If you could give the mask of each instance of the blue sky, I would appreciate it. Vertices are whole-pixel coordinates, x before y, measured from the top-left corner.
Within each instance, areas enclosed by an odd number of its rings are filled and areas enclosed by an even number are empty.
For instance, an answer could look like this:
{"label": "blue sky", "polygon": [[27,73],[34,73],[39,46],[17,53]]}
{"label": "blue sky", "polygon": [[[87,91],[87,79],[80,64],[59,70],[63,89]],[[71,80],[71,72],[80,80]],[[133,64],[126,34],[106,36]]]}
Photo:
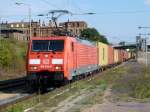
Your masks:
{"label": "blue sky", "polygon": [[127,41],[132,42],[130,41],[135,41],[135,37],[141,32],[150,32],[147,30],[148,31],[143,30],[143,31],[137,29],[138,26],[150,26],[150,0],[1,0],[0,7],[0,17],[1,15],[3,21],[20,21],[22,20],[27,21],[27,14],[28,14],[26,6],[17,6],[16,7],[15,2],[23,2],[31,5],[32,9],[32,18],[36,20],[40,19],[45,20],[47,19],[42,17],[43,18],[36,17],[37,14],[44,13],[48,12],[49,10],[56,9],[67,9],[75,13],[93,12],[97,13],[96,15],[72,16],[65,16],[59,21],[67,21],[68,19],[73,20],[82,20],[86,21],[89,25],[89,27],[95,27],[102,34],[106,35],[108,39],[110,42]]}

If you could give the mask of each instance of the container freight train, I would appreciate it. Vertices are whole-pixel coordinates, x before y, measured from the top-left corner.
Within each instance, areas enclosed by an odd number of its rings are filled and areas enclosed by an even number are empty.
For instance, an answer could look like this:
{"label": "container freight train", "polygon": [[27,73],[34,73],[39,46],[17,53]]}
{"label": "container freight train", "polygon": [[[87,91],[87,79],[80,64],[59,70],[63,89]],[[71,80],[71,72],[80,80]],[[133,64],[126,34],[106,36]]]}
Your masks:
{"label": "container freight train", "polygon": [[58,37],[52,37],[42,38],[38,37],[32,38],[32,39],[29,43],[29,45],[27,57],[27,80],[29,85],[30,83],[30,86],[37,87],[41,86],[45,88],[50,85],[56,84],[60,84],[75,80],[79,78],[85,77],[90,74],[94,72],[96,72],[110,66],[120,63],[129,59],[132,58],[131,53],[124,50],[118,50],[106,44],[99,42],[90,42],[86,40],[82,40],[77,38],[62,36]]}

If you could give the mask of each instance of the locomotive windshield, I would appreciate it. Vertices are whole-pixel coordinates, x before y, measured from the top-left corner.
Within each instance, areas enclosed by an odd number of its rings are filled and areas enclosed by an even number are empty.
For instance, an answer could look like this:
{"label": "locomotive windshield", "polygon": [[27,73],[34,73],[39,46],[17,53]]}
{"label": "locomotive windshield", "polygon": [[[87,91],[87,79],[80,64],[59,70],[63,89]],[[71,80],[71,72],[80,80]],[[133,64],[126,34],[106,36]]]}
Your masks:
{"label": "locomotive windshield", "polygon": [[64,49],[64,40],[33,40],[32,43],[32,51],[44,51],[42,52],[47,51],[63,51]]}

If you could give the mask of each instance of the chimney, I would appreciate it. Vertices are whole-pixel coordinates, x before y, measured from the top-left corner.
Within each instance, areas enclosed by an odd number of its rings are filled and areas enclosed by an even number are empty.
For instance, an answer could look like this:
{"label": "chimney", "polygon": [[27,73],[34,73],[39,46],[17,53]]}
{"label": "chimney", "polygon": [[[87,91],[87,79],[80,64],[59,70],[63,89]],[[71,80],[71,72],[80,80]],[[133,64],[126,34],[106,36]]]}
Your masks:
{"label": "chimney", "polygon": [[45,22],[43,20],[42,26],[45,26]]}
{"label": "chimney", "polygon": [[49,20],[49,26],[52,27],[52,22],[53,21]]}
{"label": "chimney", "polygon": [[39,26],[41,26],[41,20],[39,18]]}

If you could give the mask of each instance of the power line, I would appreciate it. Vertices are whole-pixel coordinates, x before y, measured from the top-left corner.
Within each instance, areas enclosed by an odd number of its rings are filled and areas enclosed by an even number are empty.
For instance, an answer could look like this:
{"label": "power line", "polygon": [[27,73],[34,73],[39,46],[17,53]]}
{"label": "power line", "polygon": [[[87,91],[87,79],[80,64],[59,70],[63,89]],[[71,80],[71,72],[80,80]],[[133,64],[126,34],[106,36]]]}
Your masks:
{"label": "power line", "polygon": [[[123,14],[131,14],[144,13],[150,13],[150,10],[138,10],[136,11],[121,11],[107,12],[95,12],[94,16],[95,15],[102,15],[115,14],[120,14],[118,15]],[[11,14],[9,15],[1,15],[4,17],[16,17],[27,16],[25,15],[17,15]],[[80,14],[76,13],[73,12],[73,14],[82,15],[82,13],[78,13]],[[36,16],[38,14],[32,14],[32,16]],[[46,0],[41,0],[44,1]],[[56,6],[55,5],[55,7],[56,7]]]}
{"label": "power line", "polygon": [[[140,10],[138,11],[121,11],[107,12],[94,12],[94,15],[118,15],[131,14],[139,14],[146,13],[150,13],[150,10]],[[73,14],[78,15],[83,15],[84,13],[73,13]],[[85,11],[85,15],[86,13]],[[81,11],[80,10],[80,12],[81,12]]]}
{"label": "power line", "polygon": [[66,0],[66,9],[70,10],[68,9],[70,9],[70,4],[69,0]]}
{"label": "power line", "polygon": [[150,13],[150,10],[138,10],[134,11],[115,11],[105,12],[101,12],[95,13],[98,15],[102,15],[115,14],[132,14],[145,13]]}
{"label": "power line", "polygon": [[72,0],[70,1],[73,2],[71,3],[75,5],[74,6],[79,10],[77,11],[82,11],[82,10],[79,6],[75,1],[75,0],[72,1]]}
{"label": "power line", "polygon": [[60,9],[62,9],[56,5],[51,3],[47,0],[40,0],[47,4],[55,8]]}
{"label": "power line", "polygon": [[[134,11],[114,11],[102,12],[98,12],[95,14],[99,15],[103,15],[114,14],[132,14],[145,13],[150,13],[150,10],[138,10]],[[68,5],[68,10],[72,2],[73,4],[78,10],[79,11],[81,12],[83,10],[84,12],[83,8],[82,10],[80,6],[79,8],[79,5],[74,1],[70,0],[66,0],[66,10]],[[58,9],[62,9],[62,8],[57,6],[57,5],[51,3],[50,1],[46,0],[40,0],[47,4],[53,7]]]}

